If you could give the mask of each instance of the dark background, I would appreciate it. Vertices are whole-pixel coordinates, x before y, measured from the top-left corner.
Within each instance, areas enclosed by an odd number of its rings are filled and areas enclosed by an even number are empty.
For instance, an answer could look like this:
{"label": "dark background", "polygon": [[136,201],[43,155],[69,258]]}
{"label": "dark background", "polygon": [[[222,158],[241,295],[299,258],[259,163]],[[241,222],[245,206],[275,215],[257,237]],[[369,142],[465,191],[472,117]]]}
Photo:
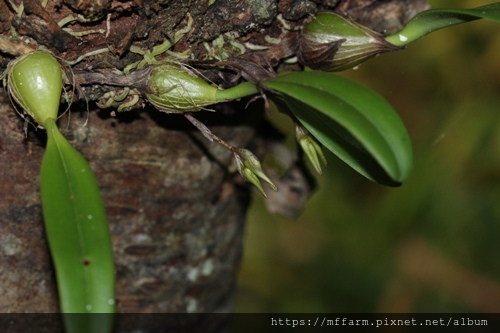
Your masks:
{"label": "dark background", "polygon": [[[323,175],[317,177],[319,186],[299,219],[292,221],[268,213],[260,196],[256,193],[248,221],[243,266],[240,272],[235,310],[239,312],[500,312],[500,32],[499,25],[488,21],[476,21],[436,32],[413,44],[403,51],[380,56],[365,63],[358,69],[341,73],[370,87],[385,97],[400,114],[409,130],[414,145],[414,167],[410,176],[401,188],[388,188],[372,183],[357,174],[332,155],[327,153],[328,165]],[[476,7],[493,1],[429,1],[435,7]]]}

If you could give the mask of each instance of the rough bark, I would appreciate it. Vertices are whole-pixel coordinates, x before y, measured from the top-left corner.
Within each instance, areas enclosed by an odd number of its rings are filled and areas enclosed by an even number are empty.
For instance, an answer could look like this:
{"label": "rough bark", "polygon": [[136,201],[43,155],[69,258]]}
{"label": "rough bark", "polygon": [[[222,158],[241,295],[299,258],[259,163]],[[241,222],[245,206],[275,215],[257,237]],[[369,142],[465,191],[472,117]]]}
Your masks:
{"label": "rough bark", "polygon": [[[249,188],[230,170],[231,154],[219,145],[208,143],[186,123],[182,116],[162,114],[140,102],[141,109],[111,117],[109,109],[97,112],[92,102],[103,92],[103,85],[82,86],[78,96],[90,99],[90,113],[83,101],[72,104],[70,116],[60,119],[60,124],[67,124],[65,134],[90,162],[97,175],[109,214],[117,269],[117,312],[205,312],[230,311],[230,302],[241,257],[245,213],[249,199]],[[211,43],[223,33],[239,43],[266,44],[265,35],[284,40],[283,20],[276,19],[279,14],[292,28],[301,24],[319,9],[334,9],[382,32],[392,32],[425,6],[425,1],[388,1],[220,0],[212,4],[206,0],[178,1],[152,1],[144,0],[122,1],[49,1],[45,9],[38,0],[24,0],[24,14],[17,18],[9,1],[0,1],[0,34],[8,37],[13,27],[25,47],[44,46],[63,59],[73,60],[83,53],[109,47],[109,52],[91,57],[73,66],[74,71],[121,69],[128,63],[139,60],[141,56],[127,51],[132,43],[148,48],[163,42],[186,24],[188,12],[194,20],[193,28],[172,49],[178,53],[190,49],[193,55],[191,61],[207,59],[207,50],[203,42]],[[15,113],[6,94],[2,92],[0,99],[0,194],[0,312],[58,312],[58,306],[55,282],[44,233],[39,202],[38,175],[45,140],[43,131],[29,126]],[[240,112],[246,105],[237,103],[215,107],[218,113],[206,113],[201,117],[214,133],[236,146],[256,145],[256,129],[262,118],[262,112]],[[256,65],[272,73],[282,56],[289,54],[276,46],[272,52],[238,59],[237,64]],[[94,22],[75,22],[65,26],[75,31],[101,29],[105,32],[76,37],[69,34],[56,23],[69,14],[95,18]],[[0,54],[0,66],[4,69],[13,56],[4,50]]]}

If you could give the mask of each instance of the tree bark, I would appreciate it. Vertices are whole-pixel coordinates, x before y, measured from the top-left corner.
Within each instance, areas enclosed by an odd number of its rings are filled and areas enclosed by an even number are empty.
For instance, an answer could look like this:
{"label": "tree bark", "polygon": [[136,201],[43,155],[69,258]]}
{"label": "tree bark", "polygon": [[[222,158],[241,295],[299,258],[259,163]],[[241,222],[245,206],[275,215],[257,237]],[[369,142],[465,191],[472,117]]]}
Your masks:
{"label": "tree bark", "polygon": [[[225,148],[209,143],[180,116],[163,114],[140,101],[141,108],[112,117],[109,110],[96,111],[94,101],[105,91],[102,85],[86,85],[72,96],[79,100],[59,122],[69,140],[89,161],[99,181],[110,221],[117,272],[117,311],[121,313],[229,312],[242,251],[245,215],[249,200],[249,188],[229,167],[233,157]],[[7,38],[14,31],[24,47],[36,48],[43,45],[62,59],[70,61],[85,53],[108,47],[110,51],[83,60],[72,67],[73,72],[118,69],[143,57],[128,51],[132,43],[148,50],[171,37],[187,24],[189,15],[193,18],[193,28],[171,49],[177,52],[192,51],[194,62],[208,58],[213,41],[225,33],[225,45],[231,45],[228,38],[242,46],[247,42],[264,45],[269,37],[283,40],[284,20],[291,26],[286,29],[298,27],[320,9],[337,10],[379,31],[392,32],[427,5],[424,1],[383,1],[231,0],[154,1],[144,0],[122,1],[49,1],[44,9],[38,0],[24,0],[24,13],[16,15],[14,9],[21,1],[0,1],[0,33]],[[39,201],[38,176],[45,139],[44,130],[36,130],[17,115],[6,94],[2,92],[0,99],[0,191],[0,312],[58,312],[56,284],[44,233]],[[262,144],[255,132],[263,118],[263,112],[254,110],[242,112],[245,103],[233,103],[213,107],[219,112],[200,115],[213,132],[235,146],[259,148]],[[75,31],[94,30],[99,32],[76,37],[56,24],[69,14],[82,16],[94,22],[72,22],[64,27]],[[0,65],[3,70],[16,52],[3,49],[0,53]],[[90,111],[83,99],[84,94],[89,101]],[[228,46],[226,52],[238,52]]]}

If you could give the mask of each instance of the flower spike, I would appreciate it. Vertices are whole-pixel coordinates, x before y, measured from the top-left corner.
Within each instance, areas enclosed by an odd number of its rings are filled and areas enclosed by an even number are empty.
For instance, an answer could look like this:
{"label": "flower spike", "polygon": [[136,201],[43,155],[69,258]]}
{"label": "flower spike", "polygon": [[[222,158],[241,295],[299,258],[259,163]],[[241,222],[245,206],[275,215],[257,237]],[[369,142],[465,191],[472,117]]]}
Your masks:
{"label": "flower spike", "polygon": [[244,179],[252,184],[257,187],[264,197],[267,197],[260,182],[259,178],[263,180],[269,184],[274,191],[277,191],[277,188],[263,171],[260,162],[257,158],[252,152],[247,149],[243,148],[236,148],[234,151],[234,155],[236,162],[237,167],[239,172]]}
{"label": "flower spike", "polygon": [[295,126],[296,138],[301,147],[305,153],[308,159],[318,174],[322,174],[322,170],[321,166],[322,164],[326,165],[327,163],[321,147],[305,128],[297,124]]}

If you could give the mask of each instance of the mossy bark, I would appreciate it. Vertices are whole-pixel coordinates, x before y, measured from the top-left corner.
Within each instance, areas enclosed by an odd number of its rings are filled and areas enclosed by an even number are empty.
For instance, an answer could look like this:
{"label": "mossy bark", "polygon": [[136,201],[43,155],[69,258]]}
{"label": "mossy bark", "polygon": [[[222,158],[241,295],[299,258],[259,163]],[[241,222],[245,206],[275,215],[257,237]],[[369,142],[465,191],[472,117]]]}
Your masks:
{"label": "mossy bark", "polygon": [[[102,85],[89,85],[74,93],[75,102],[66,116],[59,120],[64,133],[89,161],[99,181],[110,219],[117,271],[117,312],[204,312],[231,311],[231,300],[241,259],[245,217],[249,199],[249,187],[229,168],[232,158],[230,152],[215,144],[209,143],[188,124],[182,116],[162,114],[141,101],[135,110],[112,117],[109,109],[98,111],[93,102],[102,91]],[[85,53],[105,48],[110,51],[85,59],[72,67],[73,72],[122,69],[142,56],[127,51],[132,43],[148,49],[170,38],[187,24],[188,13],[193,19],[193,28],[171,49],[176,52],[192,51],[194,61],[206,59],[209,52],[203,42],[210,43],[223,34],[239,45],[249,42],[255,45],[282,38],[284,32],[299,26],[319,9],[332,9],[346,14],[380,31],[393,31],[427,5],[424,1],[386,1],[228,0],[156,1],[144,0],[122,1],[49,1],[45,8],[36,0],[24,0],[24,12],[16,14],[14,9],[21,1],[0,1],[0,34],[22,41],[24,47],[45,47],[62,59],[73,60]],[[6,94],[1,92],[0,97],[0,249],[0,312],[58,312],[56,284],[44,233],[39,200],[38,175],[45,140],[44,131],[28,125],[16,114]],[[201,117],[214,133],[238,147],[259,146],[256,129],[263,118],[263,111],[235,112],[245,107],[244,103],[215,106],[217,113],[204,113]],[[73,31],[96,30],[91,35],[73,36],[56,24],[67,15],[80,15],[94,22],[73,22],[65,26]],[[0,53],[0,64],[2,71],[15,55],[4,49]]]}

